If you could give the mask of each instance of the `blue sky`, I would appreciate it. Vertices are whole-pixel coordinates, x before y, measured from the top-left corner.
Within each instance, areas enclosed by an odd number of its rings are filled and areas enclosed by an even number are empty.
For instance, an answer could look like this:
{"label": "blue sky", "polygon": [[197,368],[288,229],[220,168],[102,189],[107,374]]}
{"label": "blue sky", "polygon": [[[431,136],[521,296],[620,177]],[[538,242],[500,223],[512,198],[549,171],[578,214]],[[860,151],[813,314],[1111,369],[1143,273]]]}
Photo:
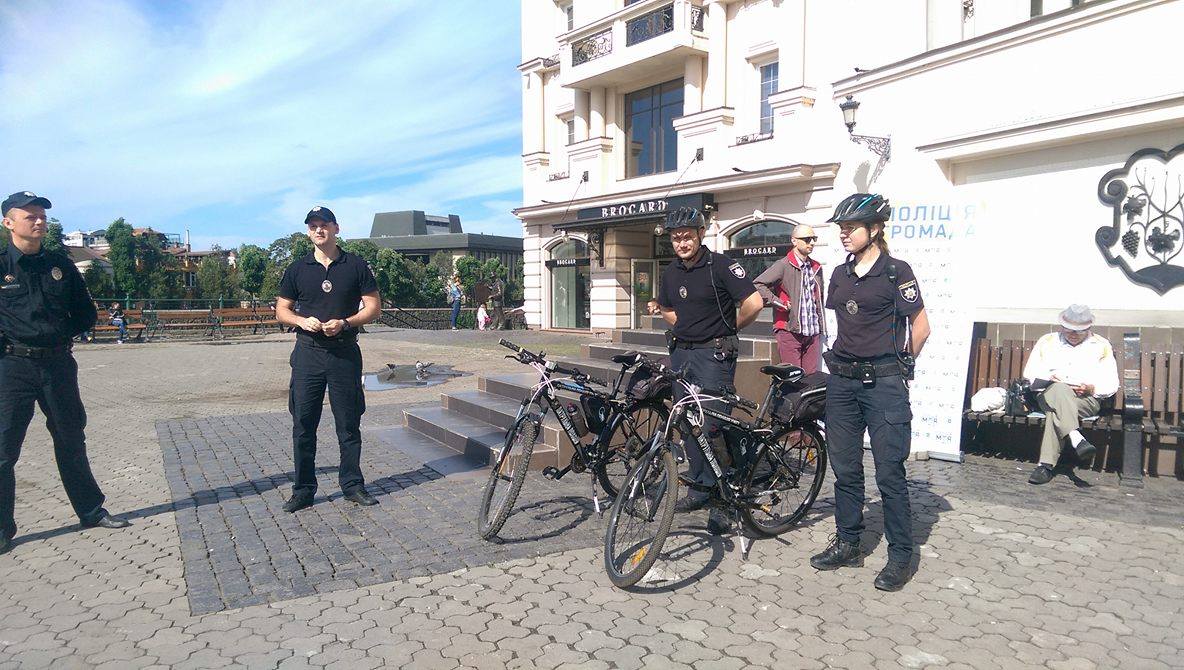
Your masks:
{"label": "blue sky", "polygon": [[136,225],[181,234],[188,227],[195,247],[264,243],[302,228],[303,215],[315,204],[328,205],[338,215],[344,237],[367,236],[374,212],[410,209],[459,214],[467,232],[519,235],[522,227],[508,211],[521,203],[521,92],[516,66],[520,53],[518,3],[510,0],[356,0],[320,2],[288,0],[43,2],[15,0],[0,6],[0,191],[32,190],[54,201],[52,212],[68,230],[102,228],[120,215]]}

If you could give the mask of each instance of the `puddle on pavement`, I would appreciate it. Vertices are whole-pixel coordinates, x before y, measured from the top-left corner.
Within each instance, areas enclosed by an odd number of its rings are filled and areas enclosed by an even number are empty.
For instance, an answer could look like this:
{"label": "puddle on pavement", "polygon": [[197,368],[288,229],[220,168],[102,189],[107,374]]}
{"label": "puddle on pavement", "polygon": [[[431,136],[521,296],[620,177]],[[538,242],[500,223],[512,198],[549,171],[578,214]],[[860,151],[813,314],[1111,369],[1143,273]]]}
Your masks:
{"label": "puddle on pavement", "polygon": [[413,365],[405,364],[401,365],[387,364],[386,368],[374,373],[367,373],[363,375],[363,386],[366,391],[378,391],[430,386],[442,383],[453,378],[470,374],[454,370],[452,365],[438,365],[431,363],[417,362]]}

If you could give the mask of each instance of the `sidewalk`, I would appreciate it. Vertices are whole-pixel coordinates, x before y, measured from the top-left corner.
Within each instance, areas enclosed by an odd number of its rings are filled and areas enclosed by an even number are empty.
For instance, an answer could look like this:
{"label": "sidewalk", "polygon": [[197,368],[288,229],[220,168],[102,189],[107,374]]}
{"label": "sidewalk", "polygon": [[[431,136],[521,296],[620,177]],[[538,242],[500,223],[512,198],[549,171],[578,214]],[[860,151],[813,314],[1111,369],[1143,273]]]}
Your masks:
{"label": "sidewalk", "polygon": [[[425,667],[722,668],[777,667],[1170,668],[1184,665],[1184,483],[1151,479],[1142,491],[1119,490],[1114,476],[1083,473],[1078,484],[1060,476],[1045,488],[1026,485],[1028,465],[976,458],[960,465],[934,461],[908,463],[917,539],[922,543],[919,571],[905,591],[885,595],[870,585],[886,558],[878,500],[872,495],[865,543],[872,551],[864,567],[818,574],[807,563],[833,530],[829,477],[812,515],[780,539],[757,541],[747,562],[729,540],[707,535],[703,515],[678,518],[656,581],[630,594],[613,588],[603,572],[603,522],[591,509],[587,476],[552,483],[532,478],[498,545],[477,540],[475,516],[482,472],[440,473],[425,465],[400,429],[402,407],[435,402],[441,391],[477,387],[474,375],[439,386],[367,394],[362,466],[381,505],[362,509],[339,500],[331,415],[323,418],[318,504],[293,516],[277,511],[290,490],[290,424],[286,399],[290,335],[246,343],[161,343],[79,347],[77,354],[88,416],[88,451],[113,513],[128,514],[134,525],[126,531],[79,530],[61,488],[43,420],[34,418],[17,471],[17,546],[0,561],[0,668]],[[375,332],[362,338],[367,371],[392,363],[436,362],[479,374],[520,369],[497,346],[494,332]],[[515,331],[514,341],[557,353],[576,352],[582,338]]]}

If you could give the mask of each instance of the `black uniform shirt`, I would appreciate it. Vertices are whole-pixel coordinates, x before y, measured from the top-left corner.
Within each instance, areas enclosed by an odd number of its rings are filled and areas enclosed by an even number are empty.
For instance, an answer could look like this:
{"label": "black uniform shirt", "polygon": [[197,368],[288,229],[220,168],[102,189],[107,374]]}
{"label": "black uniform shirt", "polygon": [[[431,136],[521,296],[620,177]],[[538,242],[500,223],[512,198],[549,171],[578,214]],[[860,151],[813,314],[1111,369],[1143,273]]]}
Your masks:
{"label": "black uniform shirt", "polygon": [[[378,291],[374,276],[364,259],[339,249],[339,255],[327,268],[315,259],[315,251],[291,263],[282,277],[278,292],[278,296],[299,302],[301,317],[313,316],[323,322],[346,318],[358,313],[361,296]],[[298,337],[308,338],[319,344],[330,344],[356,341],[356,329],[344,330],[335,337],[329,337],[321,333],[311,333],[298,329]]]}
{"label": "black uniform shirt", "polygon": [[677,259],[664,270],[657,299],[659,305],[675,311],[677,318],[672,330],[678,339],[691,342],[704,342],[711,339],[735,334],[736,306],[756,291],[744,268],[725,256],[702,247],[703,252],[692,266],[688,269],[681,259]]}
{"label": "black uniform shirt", "polygon": [[[906,262],[881,253],[866,275],[860,277],[855,274],[853,261],[840,265],[833,270],[825,307],[835,310],[838,328],[837,338],[832,350],[846,359],[871,359],[884,356],[894,355],[892,330],[896,315],[903,317],[911,316],[923,308],[924,304],[914,272]],[[898,324],[897,345],[903,350],[908,346],[903,320]],[[889,264],[895,265],[895,281],[889,279]]]}
{"label": "black uniform shirt", "polygon": [[65,254],[41,252],[26,256],[12,243],[0,255],[0,330],[9,340],[29,346],[40,347],[52,347],[69,343],[72,338],[90,329],[96,321],[97,313],[92,299],[79,271]]}

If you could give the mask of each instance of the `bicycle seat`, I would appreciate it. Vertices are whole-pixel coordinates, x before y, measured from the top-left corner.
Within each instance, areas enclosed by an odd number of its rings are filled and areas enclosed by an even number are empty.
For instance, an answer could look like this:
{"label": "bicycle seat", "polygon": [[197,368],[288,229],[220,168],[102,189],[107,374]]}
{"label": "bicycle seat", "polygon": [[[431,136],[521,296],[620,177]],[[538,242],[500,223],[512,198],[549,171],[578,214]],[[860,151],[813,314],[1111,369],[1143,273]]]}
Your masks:
{"label": "bicycle seat", "polygon": [[801,378],[805,374],[803,369],[797,366],[790,364],[784,364],[780,365],[770,365],[761,367],[760,372],[773,377],[780,381],[795,381]]}
{"label": "bicycle seat", "polygon": [[611,361],[616,364],[623,365],[635,365],[641,360],[642,356],[639,352],[630,350],[624,353],[615,355],[611,357]]}

